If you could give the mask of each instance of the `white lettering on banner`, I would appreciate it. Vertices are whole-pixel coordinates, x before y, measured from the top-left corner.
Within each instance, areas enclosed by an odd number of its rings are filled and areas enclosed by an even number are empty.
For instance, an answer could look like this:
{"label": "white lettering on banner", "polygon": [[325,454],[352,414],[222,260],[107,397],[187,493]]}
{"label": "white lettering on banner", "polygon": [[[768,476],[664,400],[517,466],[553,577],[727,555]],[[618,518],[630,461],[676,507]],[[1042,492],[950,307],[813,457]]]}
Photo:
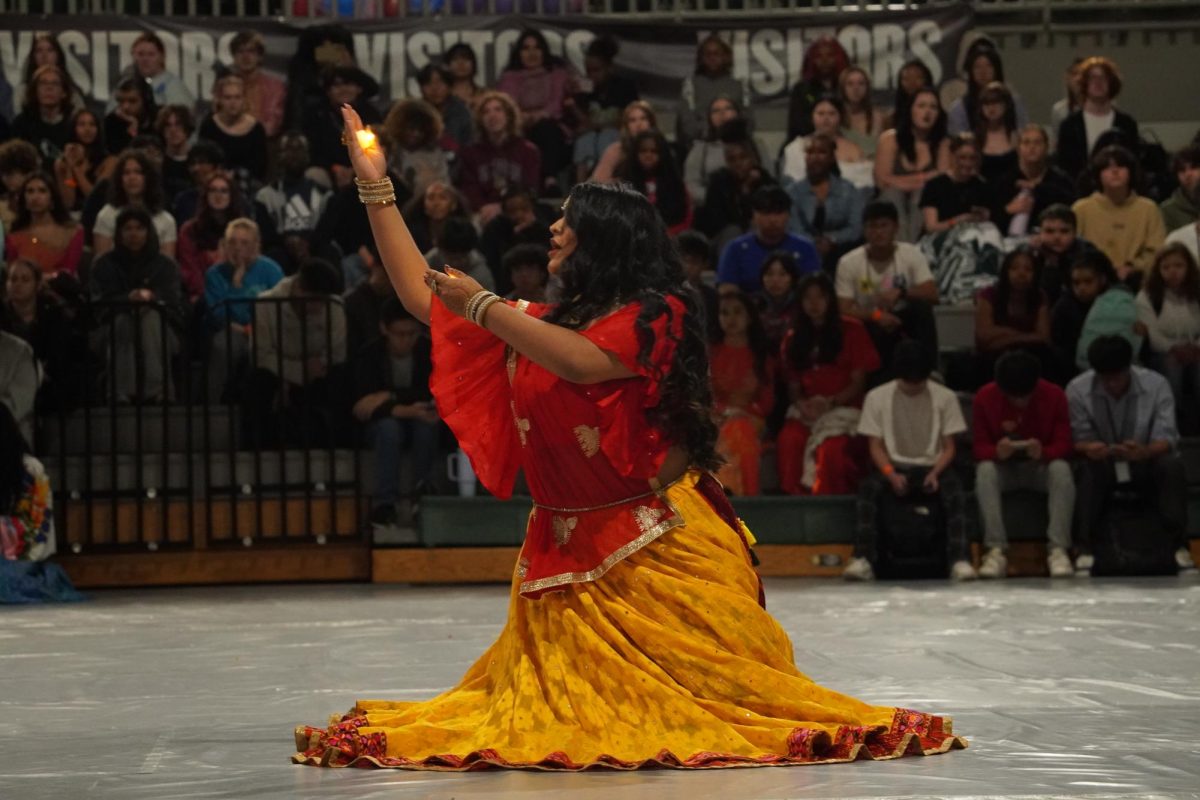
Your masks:
{"label": "white lettering on banner", "polygon": [[182,35],[180,59],[181,65],[179,74],[185,85],[198,99],[210,98],[212,85],[215,79],[216,49],[213,35],[200,32],[187,32]]}
{"label": "white lettering on banner", "polygon": [[783,34],[779,30],[768,29],[755,32],[750,41],[750,51],[761,68],[750,75],[750,87],[757,95],[770,96],[786,90],[788,86],[784,64],[780,59],[781,55],[786,57]]}
{"label": "white lettering on banner", "polygon": [[[939,85],[943,78],[942,63],[932,49],[933,45],[941,42],[943,38],[942,28],[933,21],[916,21],[909,30],[909,46],[915,58],[919,59],[929,67],[933,75],[934,85]],[[950,62],[953,66],[958,54],[950,53]],[[952,67],[952,72],[958,70],[956,65]]]}
{"label": "white lettering on banner", "polygon": [[[805,27],[800,20],[722,29],[690,29],[680,37],[664,25],[662,38],[645,39],[649,25],[625,32],[621,25],[601,25],[596,29],[560,26],[541,28],[553,53],[560,55],[574,68],[583,73],[586,48],[601,29],[612,33],[632,57],[625,63],[645,65],[634,73],[644,79],[643,94],[656,103],[672,103],[678,96],[677,84],[692,70],[694,47],[713,32],[729,43],[734,53],[733,76],[747,83],[757,103],[785,101],[790,86],[800,79],[805,51],[816,39],[835,35],[853,62],[865,68],[877,93],[891,92],[903,62],[914,57],[930,68],[936,83],[954,72],[955,47],[972,18],[968,9],[954,14],[890,18],[873,15],[865,23],[848,14],[836,18],[846,24],[834,24],[823,14],[819,26]],[[407,96],[420,96],[414,73],[430,62],[438,61],[456,43],[465,43],[476,53],[479,85],[491,85],[507,66],[522,20],[515,18],[480,21],[484,27],[465,29],[438,26],[345,24],[351,30],[357,63],[381,84],[380,102]],[[108,29],[93,16],[77,20],[52,18],[39,19],[26,30],[0,30],[0,69],[13,88],[21,85],[21,72],[38,29],[59,24],[55,34],[66,51],[68,73],[85,94],[105,104],[118,77],[131,64],[131,45],[146,28]],[[206,29],[202,18],[191,24],[173,24],[172,32],[155,29],[166,47],[166,64],[200,100],[208,99],[219,64],[232,64],[229,43],[238,30],[217,20],[217,29]],[[264,19],[261,30],[267,40],[266,70],[282,76],[300,28]]]}
{"label": "white lettering on banner", "polygon": [[0,66],[9,85],[15,90],[23,83],[21,74],[23,66],[28,57],[36,31],[21,31],[14,40],[12,32],[0,37]]}

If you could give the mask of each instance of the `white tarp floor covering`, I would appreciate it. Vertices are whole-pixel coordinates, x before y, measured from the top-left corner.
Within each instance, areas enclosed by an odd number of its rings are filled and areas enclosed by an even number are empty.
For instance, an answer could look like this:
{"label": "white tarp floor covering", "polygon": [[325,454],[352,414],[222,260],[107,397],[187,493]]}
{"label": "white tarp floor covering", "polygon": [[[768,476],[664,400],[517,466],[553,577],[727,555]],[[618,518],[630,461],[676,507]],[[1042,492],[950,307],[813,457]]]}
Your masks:
{"label": "white tarp floor covering", "polygon": [[86,604],[0,609],[0,798],[7,800],[171,800],[181,798],[369,800],[388,798],[564,800],[718,800],[750,798],[1200,798],[1200,581],[1193,576],[1168,579],[1017,580],[969,585],[938,583],[847,585],[830,580],[774,579],[767,582],[768,606],[792,637],[799,667],[819,682],[864,699],[950,715],[971,748],[939,756],[873,763],[683,772],[670,770],[560,774],[501,771],[464,774],[320,769],[290,765],[294,724],[317,724],[362,698],[421,699],[451,686],[498,633],[506,614],[507,589],[500,586],[434,587],[343,585],[96,591]]}

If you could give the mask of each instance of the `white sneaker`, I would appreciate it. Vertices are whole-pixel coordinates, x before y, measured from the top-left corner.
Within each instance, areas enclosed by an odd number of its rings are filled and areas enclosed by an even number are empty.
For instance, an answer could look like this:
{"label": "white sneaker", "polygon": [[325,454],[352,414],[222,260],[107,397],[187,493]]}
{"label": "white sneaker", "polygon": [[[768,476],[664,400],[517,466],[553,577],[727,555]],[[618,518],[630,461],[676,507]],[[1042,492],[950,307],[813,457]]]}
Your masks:
{"label": "white sneaker", "polygon": [[953,564],[950,573],[951,580],[962,582],[975,580],[978,576],[971,563],[965,560],[959,560]]}
{"label": "white sneaker", "polygon": [[978,572],[978,577],[982,579],[1000,579],[1007,577],[1007,559],[1003,551],[998,548],[990,548],[985,554]]}
{"label": "white sneaker", "polygon": [[1195,570],[1196,566],[1189,549],[1185,548],[1179,548],[1175,554],[1175,560],[1177,567],[1181,570]]}
{"label": "white sneaker", "polygon": [[1094,564],[1094,557],[1090,554],[1079,554],[1075,560],[1075,575],[1081,577],[1090,577]]}
{"label": "white sneaker", "polygon": [[875,580],[875,575],[871,564],[867,559],[860,557],[854,557],[847,565],[843,573],[844,579],[848,581],[860,581],[867,582]]}
{"label": "white sneaker", "polygon": [[1061,548],[1051,548],[1047,561],[1050,577],[1055,578],[1070,577],[1075,573],[1075,569],[1067,552]]}

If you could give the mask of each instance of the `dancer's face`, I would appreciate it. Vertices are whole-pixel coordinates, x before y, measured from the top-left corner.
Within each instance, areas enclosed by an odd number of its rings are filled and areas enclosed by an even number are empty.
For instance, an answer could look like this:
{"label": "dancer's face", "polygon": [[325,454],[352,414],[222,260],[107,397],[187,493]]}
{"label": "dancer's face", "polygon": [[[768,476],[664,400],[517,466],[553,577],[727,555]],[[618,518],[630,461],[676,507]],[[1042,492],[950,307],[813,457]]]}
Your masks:
{"label": "dancer's face", "polygon": [[[558,274],[564,262],[576,249],[578,244],[575,231],[566,224],[565,215],[550,226],[551,237],[548,268],[550,274]],[[562,209],[566,210],[566,202]]]}

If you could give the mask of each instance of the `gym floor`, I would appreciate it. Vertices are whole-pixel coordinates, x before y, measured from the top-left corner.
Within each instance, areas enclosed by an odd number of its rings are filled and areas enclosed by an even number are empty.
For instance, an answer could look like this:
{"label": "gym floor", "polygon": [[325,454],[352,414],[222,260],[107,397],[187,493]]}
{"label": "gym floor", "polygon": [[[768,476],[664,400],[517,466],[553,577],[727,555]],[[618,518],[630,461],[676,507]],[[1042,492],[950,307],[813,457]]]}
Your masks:
{"label": "gym floor", "polygon": [[818,766],[701,771],[563,774],[500,771],[468,774],[359,770],[325,770],[290,765],[295,724],[320,724],[361,697],[419,699],[451,686],[501,629],[508,591],[502,586],[432,587],[338,585],[95,591],[86,604],[0,609],[0,797],[34,799],[336,798],[454,798],[724,800],[731,798],[1200,798],[1200,579],[1020,580],[960,585],[939,582],[854,585],[823,579],[774,579],[767,582],[768,606],[792,636],[799,668],[820,682],[874,703],[903,706],[950,715],[971,748],[930,758]]}

